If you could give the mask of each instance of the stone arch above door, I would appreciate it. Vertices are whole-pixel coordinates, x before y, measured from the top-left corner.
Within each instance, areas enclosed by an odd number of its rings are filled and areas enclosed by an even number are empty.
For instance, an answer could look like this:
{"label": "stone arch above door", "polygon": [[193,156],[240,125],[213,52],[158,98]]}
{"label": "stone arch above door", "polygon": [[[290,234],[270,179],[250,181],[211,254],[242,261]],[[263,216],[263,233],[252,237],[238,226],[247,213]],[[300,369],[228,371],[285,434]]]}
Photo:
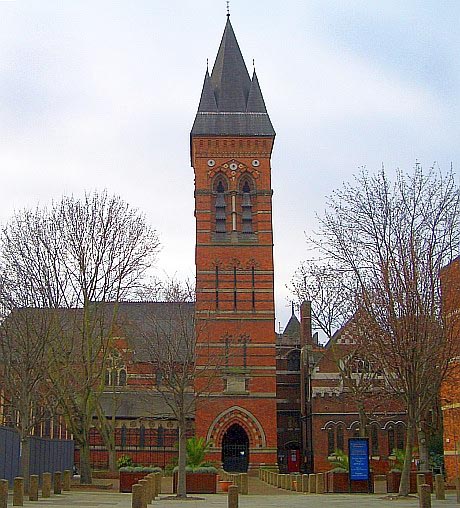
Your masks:
{"label": "stone arch above door", "polygon": [[254,415],[250,411],[238,406],[232,406],[218,415],[211,424],[207,434],[207,440],[212,442],[214,447],[218,448],[222,446],[222,441],[223,437],[229,428],[234,424],[240,425],[247,433],[249,440],[249,444],[251,448],[266,448],[266,438],[265,433],[260,423]]}

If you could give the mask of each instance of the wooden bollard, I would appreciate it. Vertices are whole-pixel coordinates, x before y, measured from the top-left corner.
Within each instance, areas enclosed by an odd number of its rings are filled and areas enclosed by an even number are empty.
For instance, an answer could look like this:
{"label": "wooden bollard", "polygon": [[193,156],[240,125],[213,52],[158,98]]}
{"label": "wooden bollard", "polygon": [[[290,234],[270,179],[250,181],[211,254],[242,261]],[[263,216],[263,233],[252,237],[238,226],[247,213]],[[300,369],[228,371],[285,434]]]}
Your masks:
{"label": "wooden bollard", "polygon": [[417,493],[419,492],[420,486],[421,485],[426,483],[425,480],[425,474],[423,473],[417,473],[416,476],[416,481]]}
{"label": "wooden bollard", "polygon": [[297,484],[295,485],[297,486],[296,491],[298,492],[302,492],[302,475],[300,474],[299,473],[296,477]]}
{"label": "wooden bollard", "polygon": [[310,474],[309,477],[309,493],[316,493],[316,474]]}
{"label": "wooden bollard", "polygon": [[240,480],[240,491],[242,495],[248,495],[248,474],[246,473],[241,473],[239,474]]}
{"label": "wooden bollard", "polygon": [[374,475],[374,493],[377,494],[386,494],[387,492],[387,480],[386,475]]}
{"label": "wooden bollard", "polygon": [[0,479],[0,508],[7,508],[8,496],[8,487],[9,489],[8,481],[4,479]]}
{"label": "wooden bollard", "polygon": [[309,476],[308,474],[304,474],[301,476],[302,480],[301,479],[302,490],[300,490],[304,493],[308,493],[308,486]]}
{"label": "wooden bollard", "polygon": [[156,486],[154,474],[152,473],[151,473],[145,478],[147,478],[149,487],[149,503],[152,503],[156,496],[155,495],[155,486]]}
{"label": "wooden bollard", "polygon": [[16,477],[15,479],[14,477],[13,492],[13,506],[23,506],[24,498],[24,479],[21,477]]}
{"label": "wooden bollard", "polygon": [[455,480],[456,492],[456,500],[457,504],[460,504],[460,478],[456,478]]}
{"label": "wooden bollard", "polygon": [[49,498],[51,495],[51,473],[47,472],[44,472],[42,476],[42,498]]}
{"label": "wooden bollard", "polygon": [[292,476],[289,474],[287,474],[286,477],[286,487],[285,485],[286,490],[292,490]]}
{"label": "wooden bollard", "polygon": [[63,490],[66,491],[70,491],[71,489],[71,482],[72,474],[70,470],[65,470],[63,474]]}
{"label": "wooden bollard", "polygon": [[435,496],[437,500],[445,500],[445,493],[444,478],[442,474],[436,474],[435,477]]}
{"label": "wooden bollard", "polygon": [[39,476],[37,475],[30,475],[29,488],[29,501],[38,501]]}
{"label": "wooden bollard", "polygon": [[144,503],[144,488],[142,485],[138,484],[134,484],[132,487],[132,508],[146,508],[146,505]]}
{"label": "wooden bollard", "polygon": [[54,494],[61,494],[62,490],[62,474],[60,471],[56,471],[54,474]]}
{"label": "wooden bollard", "polygon": [[239,496],[238,491],[238,487],[235,485],[231,485],[233,486],[229,486],[228,493],[228,508],[238,508],[238,501],[239,503],[238,496]]}
{"label": "wooden bollard", "polygon": [[162,474],[159,472],[157,472],[156,475],[156,492],[158,496],[161,493],[162,489]]}
{"label": "wooden bollard", "polygon": [[421,484],[419,488],[419,507],[422,508],[431,508],[431,490],[430,485],[426,484]]}
{"label": "wooden bollard", "polygon": [[319,494],[324,494],[325,490],[325,477],[324,473],[317,473],[316,476],[316,493]]}

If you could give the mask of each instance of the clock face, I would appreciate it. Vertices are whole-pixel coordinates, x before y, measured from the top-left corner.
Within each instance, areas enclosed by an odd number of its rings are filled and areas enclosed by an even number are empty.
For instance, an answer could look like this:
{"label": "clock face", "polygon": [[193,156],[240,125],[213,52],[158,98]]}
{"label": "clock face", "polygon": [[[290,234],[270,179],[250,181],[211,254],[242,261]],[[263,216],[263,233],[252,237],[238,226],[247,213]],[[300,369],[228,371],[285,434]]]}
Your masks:
{"label": "clock face", "polygon": [[254,167],[258,167],[260,165],[260,161],[256,159],[252,161],[252,166]]}
{"label": "clock face", "polygon": [[210,158],[207,162],[207,165],[210,167],[214,167],[216,163],[215,160],[211,159]]}

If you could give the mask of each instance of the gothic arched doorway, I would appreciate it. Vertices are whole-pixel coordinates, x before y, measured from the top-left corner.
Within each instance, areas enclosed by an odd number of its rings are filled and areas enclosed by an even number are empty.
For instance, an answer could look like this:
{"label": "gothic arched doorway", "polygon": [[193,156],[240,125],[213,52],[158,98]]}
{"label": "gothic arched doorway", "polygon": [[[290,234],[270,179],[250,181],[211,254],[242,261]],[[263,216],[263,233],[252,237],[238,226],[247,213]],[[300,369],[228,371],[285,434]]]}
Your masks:
{"label": "gothic arched doorway", "polygon": [[237,424],[233,424],[228,429],[223,437],[222,444],[222,461],[224,470],[231,472],[247,472],[249,460],[249,439],[247,434],[241,426]]}

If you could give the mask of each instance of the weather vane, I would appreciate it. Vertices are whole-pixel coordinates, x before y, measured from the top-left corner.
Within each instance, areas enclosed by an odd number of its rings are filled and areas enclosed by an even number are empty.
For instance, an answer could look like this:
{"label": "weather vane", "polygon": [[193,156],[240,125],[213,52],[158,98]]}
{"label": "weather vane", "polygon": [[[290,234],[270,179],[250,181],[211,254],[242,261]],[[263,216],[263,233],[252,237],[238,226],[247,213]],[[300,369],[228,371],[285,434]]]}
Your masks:
{"label": "weather vane", "polygon": [[227,7],[227,17],[230,17],[230,0],[228,0],[226,1]]}

